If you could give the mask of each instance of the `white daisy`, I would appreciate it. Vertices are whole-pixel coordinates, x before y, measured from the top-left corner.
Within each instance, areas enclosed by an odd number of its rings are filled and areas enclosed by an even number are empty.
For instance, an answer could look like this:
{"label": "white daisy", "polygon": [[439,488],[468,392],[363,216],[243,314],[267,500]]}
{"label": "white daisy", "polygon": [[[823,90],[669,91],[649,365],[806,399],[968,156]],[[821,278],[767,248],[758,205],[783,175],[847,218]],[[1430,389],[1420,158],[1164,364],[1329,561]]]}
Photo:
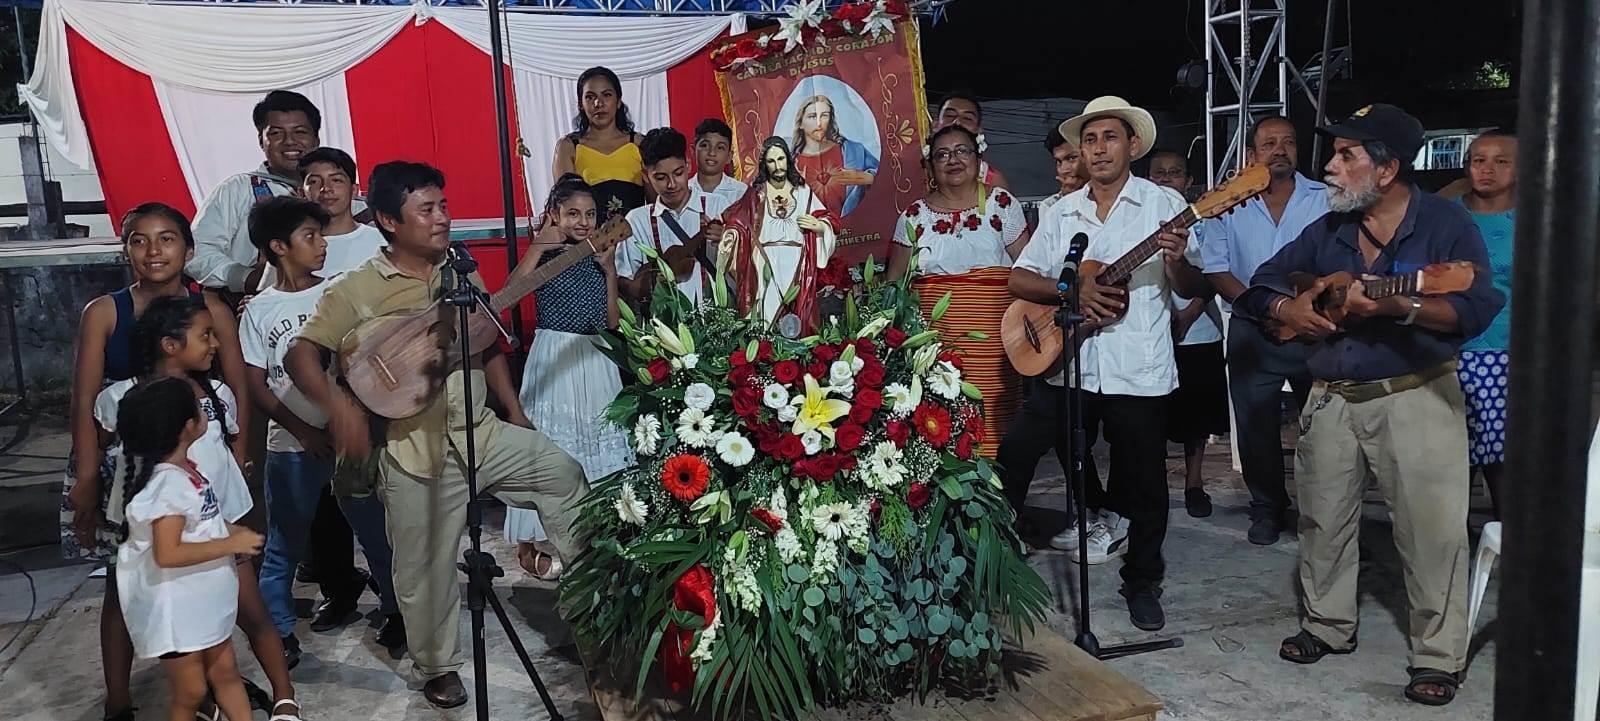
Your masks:
{"label": "white daisy", "polygon": [[709,411],[715,399],[715,391],[707,384],[698,382],[687,387],[684,400],[687,406],[703,411]]}
{"label": "white daisy", "polygon": [[825,538],[829,541],[838,541],[847,534],[847,526],[851,523],[854,510],[848,501],[828,504],[821,504],[811,511],[812,525],[819,537]]}
{"label": "white daisy", "polygon": [[895,462],[901,455],[901,450],[892,442],[887,440],[878,442],[874,445],[868,461]]}
{"label": "white daisy", "polygon": [[770,408],[777,410],[789,405],[791,399],[788,391],[783,385],[776,383],[770,383],[763,390],[763,404]]}
{"label": "white daisy", "polygon": [[822,438],[821,434],[814,430],[805,432],[801,437],[801,439],[806,455],[814,455],[822,449]]}
{"label": "white daisy", "polygon": [[661,437],[660,433],[661,425],[660,420],[653,414],[644,414],[636,422],[634,433],[635,449],[638,454],[651,455],[657,451]]}
{"label": "white daisy", "polygon": [[685,443],[694,447],[707,447],[713,444],[717,439],[714,423],[714,419],[699,409],[692,407],[688,407],[680,414],[676,428],[677,436]]}
{"label": "white daisy", "polygon": [[955,400],[961,393],[961,371],[948,361],[940,361],[929,370],[927,376],[929,389],[949,400]]}
{"label": "white daisy", "polygon": [[892,413],[903,416],[915,411],[916,403],[909,388],[902,383],[891,383],[884,387],[883,396],[890,405]]}
{"label": "white daisy", "polygon": [[647,519],[649,509],[645,501],[637,497],[631,484],[624,482],[618,499],[614,505],[620,519],[624,522],[643,527]]}
{"label": "white daisy", "polygon": [[716,450],[720,458],[725,462],[736,467],[744,466],[752,461],[755,451],[749,440],[739,433],[735,432],[729,432],[723,434],[716,444]]}

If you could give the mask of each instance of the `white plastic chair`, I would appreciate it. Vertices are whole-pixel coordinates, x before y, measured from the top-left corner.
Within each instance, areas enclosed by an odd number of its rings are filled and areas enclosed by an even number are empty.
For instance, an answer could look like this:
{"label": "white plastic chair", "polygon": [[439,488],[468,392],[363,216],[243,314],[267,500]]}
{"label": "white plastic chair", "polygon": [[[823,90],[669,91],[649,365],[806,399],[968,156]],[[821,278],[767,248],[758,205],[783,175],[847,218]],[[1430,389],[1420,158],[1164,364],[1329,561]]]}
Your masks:
{"label": "white plastic chair", "polygon": [[1469,600],[1469,635],[1476,627],[1476,622],[1490,576],[1500,554],[1501,546],[1501,521],[1491,521],[1484,526],[1471,572],[1471,584]]}

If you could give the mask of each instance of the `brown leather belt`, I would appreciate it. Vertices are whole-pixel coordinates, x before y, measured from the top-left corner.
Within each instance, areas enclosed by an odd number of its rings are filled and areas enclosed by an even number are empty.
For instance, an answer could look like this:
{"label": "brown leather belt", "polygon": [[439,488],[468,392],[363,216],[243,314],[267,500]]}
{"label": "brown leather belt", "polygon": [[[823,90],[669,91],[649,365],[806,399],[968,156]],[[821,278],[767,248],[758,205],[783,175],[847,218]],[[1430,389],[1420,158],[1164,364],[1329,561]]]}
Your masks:
{"label": "brown leather belt", "polygon": [[1417,372],[1374,381],[1316,381],[1313,385],[1313,395],[1330,393],[1340,395],[1347,403],[1362,403],[1402,392],[1419,388],[1436,379],[1457,370],[1457,361],[1453,358]]}

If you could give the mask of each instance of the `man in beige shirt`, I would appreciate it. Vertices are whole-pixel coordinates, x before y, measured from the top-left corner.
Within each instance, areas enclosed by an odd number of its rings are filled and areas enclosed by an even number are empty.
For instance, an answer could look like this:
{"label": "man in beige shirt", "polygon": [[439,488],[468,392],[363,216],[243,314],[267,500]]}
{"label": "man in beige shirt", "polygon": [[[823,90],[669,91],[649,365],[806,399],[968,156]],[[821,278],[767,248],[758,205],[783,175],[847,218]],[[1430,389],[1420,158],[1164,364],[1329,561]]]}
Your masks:
{"label": "man in beige shirt", "polygon": [[[469,496],[464,453],[468,423],[475,429],[475,453],[481,486],[512,507],[538,508],[551,541],[565,561],[572,562],[583,546],[574,529],[578,503],[588,489],[581,466],[532,426],[522,410],[503,355],[491,348],[471,372],[471,404],[464,403],[463,373],[456,367],[432,402],[418,415],[389,421],[381,444],[370,436],[368,414],[346,393],[333,388],[323,370],[322,355],[338,349],[346,336],[369,319],[422,312],[453,287],[445,263],[451,225],[441,172],[424,164],[399,161],[379,165],[371,174],[368,199],[389,247],[332,283],[289,351],[284,366],[303,394],[330,414],[329,430],[341,455],[354,458],[379,451],[377,492],[387,510],[388,533],[393,546],[396,597],[406,624],[414,674],[429,702],[444,709],[461,706],[468,698],[458,672],[462,662],[458,641],[459,590],[456,564]],[[504,412],[503,421],[488,403]]]}

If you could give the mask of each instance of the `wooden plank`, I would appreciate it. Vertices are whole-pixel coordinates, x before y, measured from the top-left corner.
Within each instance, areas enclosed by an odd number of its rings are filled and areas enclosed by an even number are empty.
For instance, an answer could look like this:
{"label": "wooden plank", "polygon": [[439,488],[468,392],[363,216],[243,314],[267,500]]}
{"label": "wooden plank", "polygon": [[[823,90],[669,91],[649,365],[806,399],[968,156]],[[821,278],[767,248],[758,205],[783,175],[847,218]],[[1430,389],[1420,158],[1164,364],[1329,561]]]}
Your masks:
{"label": "wooden plank", "polygon": [[1002,666],[1006,681],[1016,683],[1013,693],[1027,702],[1035,700],[1055,706],[1057,715],[1052,718],[1070,721],[1105,721],[1105,713],[1098,704],[1087,698],[1071,685],[1072,679],[1064,674],[1055,672],[1050,659],[1033,650],[1026,650],[1008,643]]}
{"label": "wooden plank", "polygon": [[1002,688],[994,694],[967,699],[951,699],[952,708],[966,721],[1058,721],[1045,709],[1032,708],[1024,704],[1007,690]]}
{"label": "wooden plank", "polygon": [[1032,635],[1023,640],[1023,647],[1050,660],[1049,675],[1068,685],[1098,706],[1103,713],[1105,721],[1124,721],[1158,713],[1164,706],[1155,696],[1053,632],[1045,628],[1038,628]]}

